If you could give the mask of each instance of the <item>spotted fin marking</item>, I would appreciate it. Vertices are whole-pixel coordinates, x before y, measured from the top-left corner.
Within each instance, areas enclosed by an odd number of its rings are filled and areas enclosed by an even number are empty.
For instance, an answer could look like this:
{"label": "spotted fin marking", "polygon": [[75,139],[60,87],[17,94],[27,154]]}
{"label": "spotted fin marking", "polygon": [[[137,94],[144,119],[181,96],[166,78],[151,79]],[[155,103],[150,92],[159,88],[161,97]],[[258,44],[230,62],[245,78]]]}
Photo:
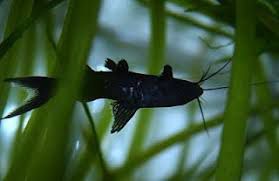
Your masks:
{"label": "spotted fin marking", "polygon": [[172,67],[169,65],[165,65],[163,71],[160,76],[162,79],[166,79],[169,80],[173,78],[173,76]]}
{"label": "spotted fin marking", "polygon": [[118,132],[123,128],[132,117],[134,115],[138,108],[133,107],[129,107],[122,103],[118,101],[112,103],[113,109],[113,113],[115,121],[114,122],[111,131],[111,133]]}

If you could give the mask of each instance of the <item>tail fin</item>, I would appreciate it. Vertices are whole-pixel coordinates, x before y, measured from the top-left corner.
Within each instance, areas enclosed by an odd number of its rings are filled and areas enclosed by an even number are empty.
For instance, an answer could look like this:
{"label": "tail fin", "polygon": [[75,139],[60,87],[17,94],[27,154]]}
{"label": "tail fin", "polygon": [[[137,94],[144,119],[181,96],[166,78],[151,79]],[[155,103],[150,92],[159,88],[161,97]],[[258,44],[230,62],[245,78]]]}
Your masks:
{"label": "tail fin", "polygon": [[5,82],[14,83],[25,88],[30,88],[35,91],[35,95],[28,100],[27,99],[26,103],[21,106],[17,108],[6,116],[1,119],[3,119],[10,118],[27,112],[31,110],[39,107],[48,101],[53,95],[56,83],[56,79],[47,77],[41,77],[35,76],[33,77],[28,77],[12,78],[8,78],[4,80]]}

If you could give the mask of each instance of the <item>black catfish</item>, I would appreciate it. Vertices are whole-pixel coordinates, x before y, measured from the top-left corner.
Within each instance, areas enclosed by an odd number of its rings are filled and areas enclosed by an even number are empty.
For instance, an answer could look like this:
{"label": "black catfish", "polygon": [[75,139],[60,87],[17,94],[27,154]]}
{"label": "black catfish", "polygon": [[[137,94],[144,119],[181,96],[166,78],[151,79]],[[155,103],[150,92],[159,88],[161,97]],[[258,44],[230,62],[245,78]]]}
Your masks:
{"label": "black catfish", "polygon": [[[203,90],[200,86],[200,83],[208,79],[219,72],[224,66],[216,72],[206,78],[207,71],[198,82],[194,82],[173,78],[172,67],[166,64],[160,76],[142,74],[129,71],[127,62],[123,59],[116,64],[113,60],[109,59],[108,58],[104,66],[112,71],[105,72],[93,70],[87,65],[81,89],[81,92],[77,99],[82,102],[89,102],[101,98],[116,100],[112,104],[113,108],[114,122],[110,133],[118,132],[122,129],[135,113],[140,108],[167,107],[181,105],[185,104],[195,99],[199,100],[198,98],[203,94]],[[7,82],[11,82],[35,90],[35,95],[22,106],[16,109],[2,119],[8,118],[22,114],[35,108],[39,107],[48,101],[55,93],[57,82],[56,78],[33,76],[31,77],[9,78],[4,80]]]}

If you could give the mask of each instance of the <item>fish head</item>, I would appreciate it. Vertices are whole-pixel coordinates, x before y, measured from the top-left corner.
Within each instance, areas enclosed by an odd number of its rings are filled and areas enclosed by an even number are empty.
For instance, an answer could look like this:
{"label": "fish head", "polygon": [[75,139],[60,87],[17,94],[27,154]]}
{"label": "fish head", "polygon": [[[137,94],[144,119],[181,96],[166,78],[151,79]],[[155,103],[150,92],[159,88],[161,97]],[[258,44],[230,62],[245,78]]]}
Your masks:
{"label": "fish head", "polygon": [[161,100],[164,100],[167,105],[165,106],[171,106],[182,105],[187,103],[193,100],[198,98],[203,94],[203,90],[198,83],[196,83],[180,79],[173,79],[161,83],[160,87],[161,93],[161,97],[165,97]]}

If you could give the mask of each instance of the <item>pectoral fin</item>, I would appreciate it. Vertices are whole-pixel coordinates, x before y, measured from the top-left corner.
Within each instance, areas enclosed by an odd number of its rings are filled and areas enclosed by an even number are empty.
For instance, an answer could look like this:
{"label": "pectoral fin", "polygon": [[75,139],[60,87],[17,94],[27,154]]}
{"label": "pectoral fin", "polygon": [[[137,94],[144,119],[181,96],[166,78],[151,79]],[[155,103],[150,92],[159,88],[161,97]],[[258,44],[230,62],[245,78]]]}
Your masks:
{"label": "pectoral fin", "polygon": [[111,131],[111,133],[118,132],[123,128],[132,117],[134,115],[138,108],[132,107],[130,107],[124,103],[118,101],[113,103],[112,102],[113,109],[113,113],[115,121],[114,122]]}

